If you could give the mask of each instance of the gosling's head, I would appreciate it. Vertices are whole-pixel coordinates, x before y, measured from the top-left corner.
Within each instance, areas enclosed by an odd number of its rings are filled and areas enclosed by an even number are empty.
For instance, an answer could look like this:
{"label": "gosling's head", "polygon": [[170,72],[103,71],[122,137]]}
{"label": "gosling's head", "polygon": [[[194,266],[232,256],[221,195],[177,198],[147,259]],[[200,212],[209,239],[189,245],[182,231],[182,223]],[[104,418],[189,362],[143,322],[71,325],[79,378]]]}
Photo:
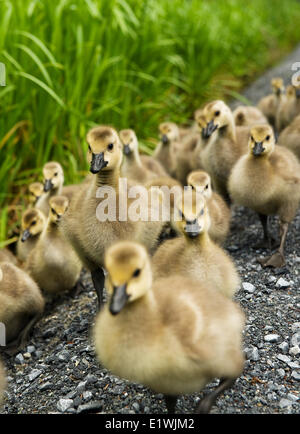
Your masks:
{"label": "gosling's head", "polygon": [[122,161],[122,146],[118,134],[114,128],[107,126],[97,126],[89,131],[87,135],[88,149],[88,160],[90,164],[90,171],[95,174],[103,170],[109,170],[121,167],[120,166]]}
{"label": "gosling's head", "polygon": [[25,211],[22,216],[21,227],[21,241],[24,242],[30,238],[39,235],[43,231],[45,224],[46,220],[44,215],[39,209],[33,208]]}
{"label": "gosling's head", "polygon": [[275,144],[275,140],[273,130],[271,126],[267,125],[256,126],[251,128],[250,132],[249,145],[249,152],[252,156],[257,157],[267,156],[274,150]]}
{"label": "gosling's head", "polygon": [[204,138],[208,138],[212,135],[215,130],[225,127],[230,124],[233,120],[232,112],[228,106],[221,100],[217,100],[209,103],[205,106],[203,111],[206,123],[203,134]]}
{"label": "gosling's head", "polygon": [[28,188],[29,194],[29,199],[30,203],[34,203],[33,204],[40,198],[44,191],[44,185],[40,182],[33,182],[35,183],[31,183]]}
{"label": "gosling's head", "polygon": [[44,165],[43,169],[44,185],[44,191],[47,192],[53,189],[55,189],[64,184],[64,175],[62,167],[58,162],[49,162]]}
{"label": "gosling's head", "polygon": [[201,170],[197,170],[189,173],[187,180],[188,186],[189,186],[198,193],[202,194],[206,199],[209,199],[212,195],[211,180],[210,175],[206,172]]}
{"label": "gosling's head", "polygon": [[49,200],[49,208],[50,206],[49,217],[51,223],[58,224],[63,216],[67,210],[69,205],[69,201],[67,197],[58,195],[53,197]]}
{"label": "gosling's head", "polygon": [[204,114],[204,112],[202,108],[198,109],[194,112],[194,119],[197,125],[198,130],[201,134],[202,138],[206,138],[204,137],[204,133],[207,123]]}
{"label": "gosling's head", "polygon": [[239,109],[235,111],[234,115],[234,119],[235,125],[240,126],[242,126],[246,124],[246,119],[247,115],[246,111],[246,107],[241,106],[241,107],[237,108]]}
{"label": "gosling's head", "polygon": [[110,296],[109,309],[112,315],[116,315],[129,303],[133,302],[144,295],[152,287],[152,275],[150,263],[146,249],[140,244],[129,241],[123,241],[115,243],[106,251],[105,258],[105,267],[108,273],[106,280],[106,288]]}
{"label": "gosling's head", "polygon": [[285,89],[283,79],[279,77],[274,77],[276,78],[272,78],[271,83],[272,90],[274,94],[278,96],[283,93]]}
{"label": "gosling's head", "polygon": [[179,138],[179,129],[177,125],[175,123],[171,122],[164,122],[159,125],[159,132],[160,140],[161,140],[163,144],[167,144],[171,141],[180,139]]}
{"label": "gosling's head", "polygon": [[190,188],[186,188],[183,197],[176,202],[175,211],[175,227],[178,232],[184,234],[186,237],[194,239],[199,237],[202,234],[207,232],[210,226],[210,219],[205,199],[203,195],[195,191]]}
{"label": "gosling's head", "polygon": [[119,132],[119,136],[123,147],[123,151],[124,155],[128,156],[137,151],[138,149],[138,142],[137,137],[133,129],[124,129]]}

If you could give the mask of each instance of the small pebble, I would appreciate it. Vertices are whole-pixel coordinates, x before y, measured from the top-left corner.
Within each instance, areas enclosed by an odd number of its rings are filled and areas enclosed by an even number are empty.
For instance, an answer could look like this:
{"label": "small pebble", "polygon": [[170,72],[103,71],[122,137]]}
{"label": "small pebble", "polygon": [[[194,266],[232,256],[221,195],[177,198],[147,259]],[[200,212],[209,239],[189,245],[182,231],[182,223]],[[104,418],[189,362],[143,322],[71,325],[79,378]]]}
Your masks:
{"label": "small pebble", "polygon": [[33,369],[29,375],[28,376],[30,382],[31,380],[31,382],[35,380],[37,378],[42,374],[42,371],[41,371],[37,369]]}
{"label": "small pebble", "polygon": [[242,285],[243,288],[246,292],[253,293],[255,290],[256,289],[254,285],[248,282],[243,282]]}
{"label": "small pebble", "polygon": [[267,342],[272,343],[278,342],[278,341],[280,338],[281,337],[277,334],[269,334],[264,336],[264,340]]}
{"label": "small pebble", "polygon": [[57,408],[60,412],[64,412],[73,406],[73,400],[71,399],[66,399],[62,398],[62,400],[61,398],[57,404]]}
{"label": "small pebble", "polygon": [[286,288],[292,285],[291,284],[291,283],[287,281],[283,278],[279,278],[276,284],[276,287],[279,288]]}

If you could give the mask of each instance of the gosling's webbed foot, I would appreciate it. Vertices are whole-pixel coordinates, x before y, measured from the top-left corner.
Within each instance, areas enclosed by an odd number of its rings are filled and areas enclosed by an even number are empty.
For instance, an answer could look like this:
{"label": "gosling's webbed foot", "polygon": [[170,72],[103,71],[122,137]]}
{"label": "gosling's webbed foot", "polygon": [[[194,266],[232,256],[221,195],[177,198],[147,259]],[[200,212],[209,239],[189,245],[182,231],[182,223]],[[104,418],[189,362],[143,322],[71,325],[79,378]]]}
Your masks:
{"label": "gosling's webbed foot", "polygon": [[279,268],[284,266],[286,262],[284,256],[278,251],[272,255],[268,257],[264,258],[258,258],[258,262],[264,267],[268,267]]}

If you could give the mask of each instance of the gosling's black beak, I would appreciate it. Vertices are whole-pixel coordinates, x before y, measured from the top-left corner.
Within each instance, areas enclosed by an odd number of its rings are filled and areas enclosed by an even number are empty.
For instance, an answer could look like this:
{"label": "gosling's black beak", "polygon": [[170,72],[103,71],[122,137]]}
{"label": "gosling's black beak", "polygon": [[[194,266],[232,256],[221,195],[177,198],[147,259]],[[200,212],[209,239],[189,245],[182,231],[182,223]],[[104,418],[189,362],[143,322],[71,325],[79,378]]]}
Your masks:
{"label": "gosling's black beak", "polygon": [[214,124],[214,120],[210,120],[212,121],[208,122],[206,127],[204,128],[202,133],[204,138],[209,138],[212,134],[218,127],[218,125]]}
{"label": "gosling's black beak", "polygon": [[265,149],[262,144],[264,143],[262,142],[255,142],[255,147],[254,145],[253,152],[252,150],[254,156],[258,156],[262,154]]}
{"label": "gosling's black beak", "polygon": [[114,291],[111,299],[109,309],[112,315],[116,315],[117,314],[123,309],[126,304],[129,297],[126,292],[127,284],[122,284],[124,285],[116,286],[114,287]]}
{"label": "gosling's black beak", "polygon": [[23,233],[21,239],[22,242],[25,242],[29,237],[30,239],[31,234],[27,228]]}
{"label": "gosling's black beak", "polygon": [[131,154],[131,150],[128,144],[126,144],[125,146],[124,144],[124,148],[123,151],[125,155],[127,155]]}
{"label": "gosling's black beak", "polygon": [[197,223],[197,219],[196,219],[192,221],[186,221],[186,225],[184,228],[184,230],[187,236],[191,237],[189,238],[194,238],[198,236],[199,235],[201,231],[201,226],[200,228],[198,221]]}
{"label": "gosling's black beak", "polygon": [[163,134],[161,138],[163,144],[167,144],[169,141],[168,136],[165,134]]}
{"label": "gosling's black beak", "polygon": [[295,91],[296,95],[296,98],[300,98],[300,89],[296,89],[296,93]]}
{"label": "gosling's black beak", "polygon": [[90,166],[90,171],[94,174],[98,173],[100,171],[105,167],[107,166],[108,162],[104,160],[104,153],[102,152],[98,154],[96,154],[92,153],[92,160]]}
{"label": "gosling's black beak", "polygon": [[54,186],[51,179],[48,179],[44,181],[44,192],[46,192],[50,191],[53,187]]}

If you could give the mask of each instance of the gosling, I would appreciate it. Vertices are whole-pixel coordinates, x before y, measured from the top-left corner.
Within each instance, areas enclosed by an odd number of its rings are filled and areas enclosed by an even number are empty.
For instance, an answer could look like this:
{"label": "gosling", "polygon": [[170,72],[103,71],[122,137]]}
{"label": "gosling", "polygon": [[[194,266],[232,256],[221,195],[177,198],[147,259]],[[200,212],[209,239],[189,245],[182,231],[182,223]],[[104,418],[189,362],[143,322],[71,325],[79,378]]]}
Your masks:
{"label": "gosling", "polygon": [[218,396],[226,389],[232,386],[236,378],[242,373],[244,362],[242,347],[242,332],[244,325],[244,315],[239,307],[206,282],[202,284],[187,277],[174,274],[170,277],[153,281],[150,260],[144,247],[137,243],[124,241],[115,244],[108,249],[105,256],[105,266],[108,272],[106,284],[110,299],[108,305],[98,314],[93,331],[96,353],[100,363],[117,376],[150,387],[155,393],[164,393],[169,413],[174,413],[177,395],[196,393],[216,377],[222,377],[219,387],[203,399],[197,409],[197,413],[208,413]]}
{"label": "gosling", "polygon": [[143,166],[139,153],[138,146],[138,141],[135,132],[131,129],[120,130],[119,135],[120,139],[123,146],[123,152],[124,156],[123,161],[121,167],[121,177],[127,177],[135,183],[143,185],[144,184],[152,179],[158,176]]}
{"label": "gosling", "polygon": [[247,142],[249,135],[249,127],[236,127],[234,121],[232,113],[230,109],[223,101],[218,100],[207,104],[204,108],[204,114],[206,121],[206,126],[203,133],[204,137],[211,139],[201,153],[201,157],[204,169],[211,177],[213,186],[216,192],[222,195],[225,200],[230,204],[230,198],[228,193],[227,184],[230,173],[233,166],[240,157],[247,152]]}
{"label": "gosling", "polygon": [[207,204],[203,195],[190,189],[183,198],[177,200],[175,210],[177,214],[175,219],[175,223],[177,231],[181,236],[165,241],[157,250],[154,254],[152,262],[153,266],[154,278],[157,279],[178,274],[191,278],[205,284],[210,284],[228,298],[232,298],[240,286],[240,279],[234,263],[226,252],[219,246],[212,241],[209,235],[210,222],[210,218]]}
{"label": "gosling", "polygon": [[261,111],[257,107],[253,106],[238,106],[233,112],[234,121],[236,126],[246,126],[251,127],[255,125],[265,124],[269,122],[268,121],[267,119]]}
{"label": "gosling", "polygon": [[40,317],[43,312],[45,303],[39,288],[30,276],[23,270],[8,262],[0,262],[0,321],[5,325],[6,335],[6,349],[13,354],[24,346],[28,338],[30,331]]}
{"label": "gosling", "polygon": [[211,178],[207,172],[200,170],[193,171],[188,175],[187,182],[188,186],[200,193],[205,197],[210,217],[211,223],[209,230],[209,234],[212,240],[220,245],[224,244],[230,229],[231,211],[230,209],[220,195],[213,191],[211,185]]}
{"label": "gosling", "polygon": [[232,199],[236,204],[250,208],[257,212],[259,216],[263,227],[264,237],[261,246],[272,247],[272,240],[268,231],[268,216],[273,215],[278,215],[280,222],[280,245],[278,250],[269,257],[258,260],[265,267],[281,267],[285,264],[284,249],[288,228],[294,218],[299,206],[300,196],[300,166],[294,154],[284,147],[275,145],[274,133],[270,125],[264,125],[251,128],[251,136],[249,140],[249,149],[247,155],[242,156],[233,169],[229,179],[229,189]]}
{"label": "gosling", "polygon": [[42,195],[46,193],[44,191],[44,187],[43,183],[39,182],[36,182],[29,184],[28,188],[29,196],[29,205],[34,206]]}
{"label": "gosling", "polygon": [[276,116],[276,127],[278,134],[292,122],[294,118],[300,114],[300,84],[296,86],[290,84],[287,88],[286,98],[282,99],[282,101],[278,108]]}
{"label": "gosling", "polygon": [[[84,265],[91,271],[91,275],[98,298],[99,306],[103,305],[103,296],[104,274],[103,268],[104,260],[104,251],[115,241],[121,239],[131,239],[140,241],[151,251],[155,249],[158,243],[159,236],[163,229],[164,222],[134,220],[128,217],[133,201],[127,197],[127,192],[123,185],[119,183],[120,177],[120,168],[122,160],[122,146],[116,130],[108,126],[98,126],[89,131],[86,138],[89,144],[88,159],[93,176],[90,182],[82,186],[79,192],[74,197],[67,212],[62,221],[62,226],[65,234],[78,254]],[[140,202],[141,209],[150,211],[147,203]]]}
{"label": "gosling", "polygon": [[69,201],[67,197],[63,196],[55,196],[49,200],[50,210],[47,223],[35,247],[30,254],[26,263],[25,268],[38,284],[40,288],[50,295],[55,295],[73,289],[79,280],[82,265],[72,246],[68,243],[60,229],[60,222],[69,205]]}
{"label": "gosling", "polygon": [[[284,83],[282,78],[278,77],[274,77],[271,81],[272,94],[265,96],[259,101],[257,105],[258,109],[262,112],[267,119],[264,124],[270,123],[274,128],[276,125],[276,120],[277,112],[279,107],[282,103],[285,98],[285,88]],[[250,125],[255,127],[255,124]],[[256,125],[260,124],[259,121]]]}
{"label": "gosling", "polygon": [[44,192],[47,194],[43,194],[37,201],[35,207],[39,209],[48,217],[49,211],[49,202],[50,198],[59,195],[63,195],[67,197],[70,201],[75,191],[77,191],[78,187],[77,185],[72,185],[64,186],[64,174],[62,166],[57,162],[49,162],[44,165],[43,169],[44,183]]}
{"label": "gosling", "polygon": [[176,163],[175,158],[177,152],[180,147],[180,139],[179,130],[178,126],[174,123],[170,122],[166,122],[159,125],[159,129],[160,141],[155,150],[152,156],[159,161],[163,166],[169,175],[173,175],[176,167]]}
{"label": "gosling", "polygon": [[286,147],[296,155],[298,159],[299,162],[300,160],[300,115],[299,115],[283,130],[282,130],[278,138],[278,145]]}
{"label": "gosling", "polygon": [[42,232],[46,224],[46,218],[43,213],[43,212],[38,209],[34,208],[30,208],[23,213],[21,224],[21,233],[18,240],[17,245],[17,257],[21,262],[25,262],[33,248],[35,247]]}

